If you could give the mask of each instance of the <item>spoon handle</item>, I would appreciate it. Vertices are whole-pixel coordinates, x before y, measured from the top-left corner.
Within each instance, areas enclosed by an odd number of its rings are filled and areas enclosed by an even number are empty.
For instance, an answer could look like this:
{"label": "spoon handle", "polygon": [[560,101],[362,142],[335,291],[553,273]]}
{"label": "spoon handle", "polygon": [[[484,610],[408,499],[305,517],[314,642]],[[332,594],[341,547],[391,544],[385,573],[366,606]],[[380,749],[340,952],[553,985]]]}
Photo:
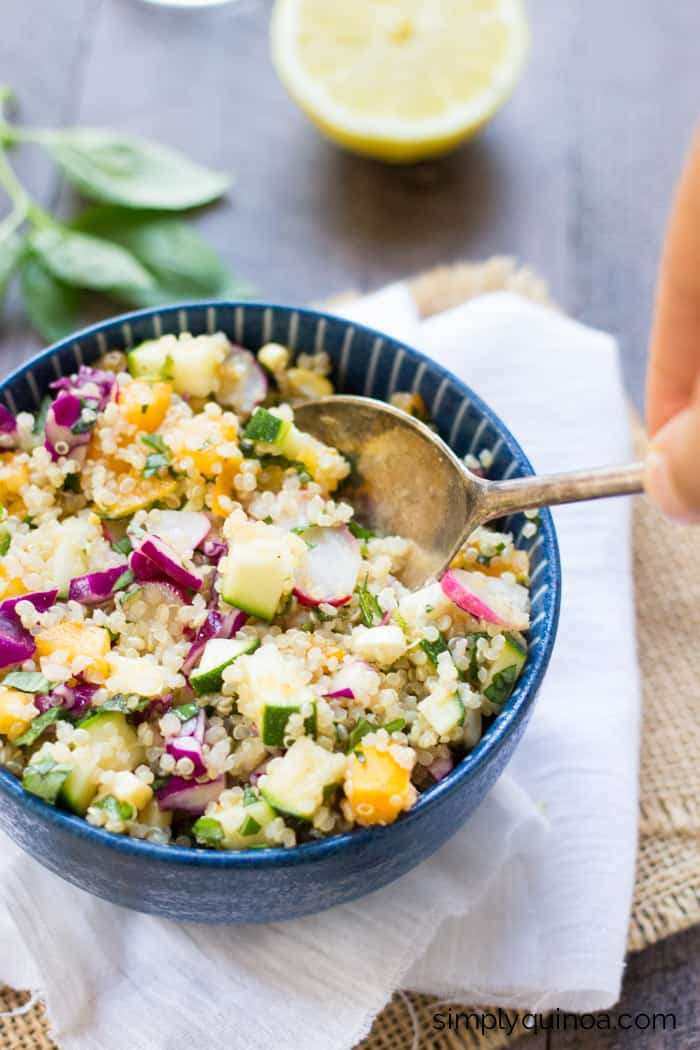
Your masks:
{"label": "spoon handle", "polygon": [[484,485],[479,509],[481,520],[486,521],[520,511],[555,505],[642,492],[644,467],[643,461],[630,464],[573,472],[519,478],[500,482],[489,482]]}

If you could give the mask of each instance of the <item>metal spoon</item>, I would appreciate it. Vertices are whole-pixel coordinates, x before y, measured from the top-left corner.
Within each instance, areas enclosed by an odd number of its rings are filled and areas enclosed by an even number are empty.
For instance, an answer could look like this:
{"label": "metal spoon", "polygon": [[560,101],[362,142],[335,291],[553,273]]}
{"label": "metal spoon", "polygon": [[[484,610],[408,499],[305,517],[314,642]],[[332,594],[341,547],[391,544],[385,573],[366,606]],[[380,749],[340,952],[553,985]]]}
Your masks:
{"label": "metal spoon", "polygon": [[295,419],[300,428],[343,452],[351,460],[353,469],[340,492],[354,507],[359,521],[372,530],[389,535],[399,535],[414,541],[415,552],[401,576],[405,584],[414,588],[442,573],[476,527],[498,517],[539,507],[642,492],[643,463],[638,463],[536,477],[526,477],[503,481],[487,481],[473,474],[432,430],[406,413],[376,399],[346,395],[336,395],[302,404],[295,409]]}

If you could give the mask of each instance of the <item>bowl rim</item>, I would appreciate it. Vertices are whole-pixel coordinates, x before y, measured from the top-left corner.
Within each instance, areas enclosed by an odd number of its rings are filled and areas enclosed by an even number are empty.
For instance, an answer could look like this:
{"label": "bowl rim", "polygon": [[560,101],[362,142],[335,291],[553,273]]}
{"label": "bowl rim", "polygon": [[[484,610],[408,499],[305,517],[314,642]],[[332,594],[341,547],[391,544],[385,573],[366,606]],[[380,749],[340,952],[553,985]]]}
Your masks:
{"label": "bowl rim", "polygon": [[[361,828],[290,848],[276,847],[245,851],[215,851],[202,848],[162,845],[135,838],[112,834],[27,792],[14,776],[0,766],[0,795],[14,801],[38,819],[50,822],[67,834],[74,834],[94,845],[155,862],[219,869],[294,867],[319,861],[325,856],[382,840],[387,842],[397,827],[409,827],[455,792],[502,749],[511,731],[528,714],[550,661],[558,625],[561,596],[561,568],[558,541],[550,510],[540,510],[540,530],[547,552],[551,594],[536,655],[519,680],[506,705],[477,744],[444,778],[420,794],[414,806],[391,825]],[[414,347],[374,328],[327,311],[257,300],[205,299],[158,306],[120,314],[81,329],[56,342],[26,360],[0,381],[0,394],[41,363],[82,339],[121,329],[123,325],[150,317],[213,308],[270,310],[348,326],[404,351],[408,358],[448,379],[499,432],[504,444],[526,473],[535,474],[531,463],[511,431],[481,397],[453,373]]]}

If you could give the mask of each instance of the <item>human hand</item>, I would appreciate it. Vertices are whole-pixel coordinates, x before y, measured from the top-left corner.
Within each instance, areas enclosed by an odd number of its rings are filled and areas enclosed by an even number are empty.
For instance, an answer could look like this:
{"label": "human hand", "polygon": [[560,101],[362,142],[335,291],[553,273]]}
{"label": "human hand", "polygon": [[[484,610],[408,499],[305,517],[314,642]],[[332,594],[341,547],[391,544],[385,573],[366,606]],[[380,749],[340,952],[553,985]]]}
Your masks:
{"label": "human hand", "polygon": [[645,485],[648,495],[670,518],[687,523],[700,523],[700,131],[698,131],[675,197],[660,270],[647,385],[647,420],[651,441],[645,475]]}

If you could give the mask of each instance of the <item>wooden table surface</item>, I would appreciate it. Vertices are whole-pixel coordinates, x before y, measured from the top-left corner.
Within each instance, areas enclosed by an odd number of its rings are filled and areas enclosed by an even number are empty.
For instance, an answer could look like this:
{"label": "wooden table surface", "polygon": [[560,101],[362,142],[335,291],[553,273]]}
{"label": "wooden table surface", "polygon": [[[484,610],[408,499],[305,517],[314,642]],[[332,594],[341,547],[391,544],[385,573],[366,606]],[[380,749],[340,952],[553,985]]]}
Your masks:
{"label": "wooden table surface", "polygon": [[[305,303],[349,287],[366,290],[440,262],[506,253],[532,264],[549,280],[554,297],[574,316],[618,335],[629,392],[640,407],[656,265],[672,187],[697,113],[700,96],[700,5],[695,1],[530,0],[534,45],[525,78],[509,105],[475,142],[443,161],[400,170],[345,155],[324,143],[287,99],[274,76],[267,55],[268,2],[247,0],[209,11],[167,10],[135,0],[3,0],[3,31],[0,37],[0,76],[17,91],[22,121],[46,126],[79,123],[111,125],[180,146],[211,166],[236,172],[236,186],[228,202],[200,216],[199,225],[232,266],[272,300]],[[669,1034],[636,1031],[543,1037],[527,1045],[569,1050],[641,1047],[700,1048],[700,930],[660,945],[631,960],[620,1009],[649,1012],[677,1009],[679,1029]],[[17,158],[18,170],[42,204],[66,203],[61,186],[39,152],[28,148]],[[0,328],[1,370],[38,347],[12,297]]]}

